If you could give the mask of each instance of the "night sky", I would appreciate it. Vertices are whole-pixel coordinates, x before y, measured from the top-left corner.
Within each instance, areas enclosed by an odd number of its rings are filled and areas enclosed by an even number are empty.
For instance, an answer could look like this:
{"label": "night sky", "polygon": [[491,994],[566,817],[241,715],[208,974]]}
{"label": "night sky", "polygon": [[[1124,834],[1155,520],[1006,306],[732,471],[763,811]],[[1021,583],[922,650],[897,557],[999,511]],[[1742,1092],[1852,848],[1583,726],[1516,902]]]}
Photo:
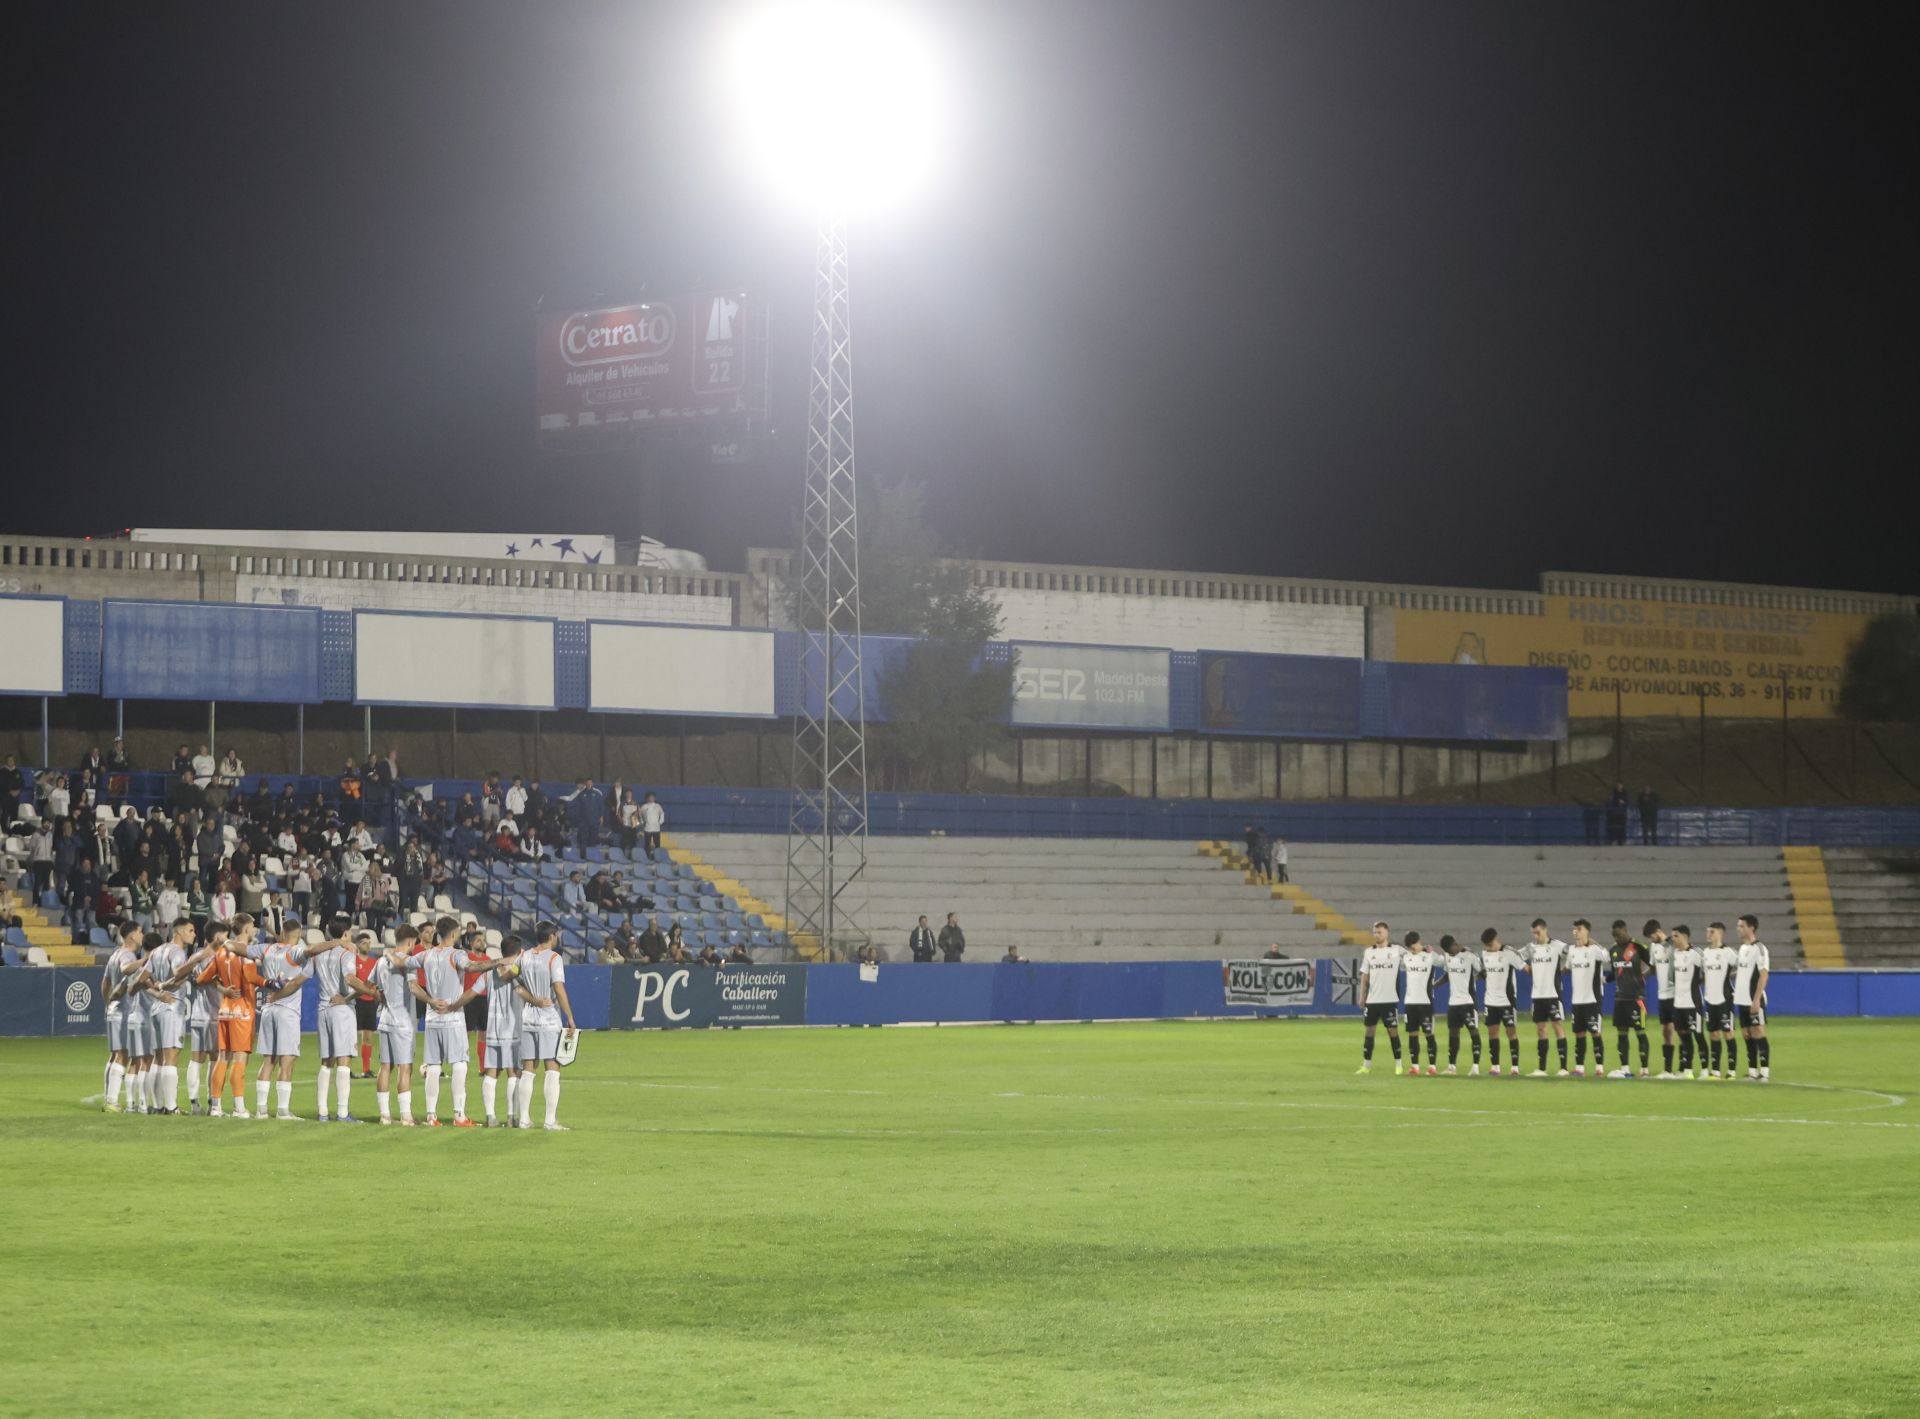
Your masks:
{"label": "night sky", "polygon": [[[965,104],[964,133],[932,201],[852,236],[861,476],[924,480],[935,521],[957,551],[1002,558],[1507,587],[1533,587],[1543,567],[1920,591],[1909,529],[1884,511],[1915,470],[1918,277],[1910,48],[1892,7],[1333,0],[1308,4],[1021,0],[940,8]],[[647,532],[735,567],[745,545],[789,544],[800,472],[812,234],[745,181],[710,93],[712,7],[585,3],[40,4],[13,29],[8,199],[11,263],[4,531],[73,534],[132,524],[597,532]],[[751,287],[774,303],[777,436],[748,468],[710,466],[704,443],[556,459],[535,450],[531,393],[534,308],[711,283]]]}

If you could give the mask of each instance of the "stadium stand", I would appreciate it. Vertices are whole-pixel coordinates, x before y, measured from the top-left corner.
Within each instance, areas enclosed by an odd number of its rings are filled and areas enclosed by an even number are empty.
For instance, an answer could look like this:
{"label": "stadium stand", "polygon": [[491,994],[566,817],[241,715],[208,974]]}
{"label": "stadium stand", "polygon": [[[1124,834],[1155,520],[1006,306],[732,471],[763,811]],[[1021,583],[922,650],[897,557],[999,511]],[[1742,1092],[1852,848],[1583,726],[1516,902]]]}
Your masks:
{"label": "stadium stand", "polygon": [[1847,965],[1866,968],[1912,968],[1920,959],[1920,848],[1833,848],[1823,853],[1834,909],[1845,946]]}
{"label": "stadium stand", "polygon": [[[1128,961],[1258,955],[1272,943],[1301,958],[1347,952],[1339,930],[1319,924],[1183,843],[1168,841],[874,836],[868,840],[867,901],[860,918],[887,959],[904,959],[906,937],[921,913],[936,926],[955,911],[967,935],[969,961],[996,960],[1011,944],[1038,961]],[[767,899],[782,898],[787,842],[778,835],[687,834],[678,841]]]}
{"label": "stadium stand", "polygon": [[1614,918],[1625,918],[1636,935],[1649,916],[1670,924],[1686,922],[1698,932],[1715,919],[1731,925],[1740,913],[1756,913],[1776,967],[1799,967],[1804,955],[1782,852],[1771,848],[1699,848],[1687,849],[1309,844],[1291,844],[1291,874],[1296,883],[1357,923],[1388,920],[1397,936],[1414,929],[1432,943],[1445,933],[1474,944],[1485,927],[1496,926],[1510,944],[1524,941],[1528,922],[1540,915],[1563,940],[1573,919],[1586,916],[1603,942]]}

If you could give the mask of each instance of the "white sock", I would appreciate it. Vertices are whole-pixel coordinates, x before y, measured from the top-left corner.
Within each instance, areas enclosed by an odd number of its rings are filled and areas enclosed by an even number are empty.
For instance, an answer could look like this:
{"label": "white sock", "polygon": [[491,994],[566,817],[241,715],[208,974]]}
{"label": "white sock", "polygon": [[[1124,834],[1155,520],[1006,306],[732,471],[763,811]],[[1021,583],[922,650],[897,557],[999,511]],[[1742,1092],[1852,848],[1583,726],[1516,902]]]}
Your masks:
{"label": "white sock", "polygon": [[159,1103],[161,1107],[172,1110],[177,1109],[179,1085],[179,1069],[177,1065],[161,1066],[159,1089]]}
{"label": "white sock", "polygon": [[200,1062],[190,1059],[186,1067],[187,1092],[190,1108],[197,1105],[199,1099],[202,1068]]}
{"label": "white sock", "polygon": [[292,1081],[276,1081],[275,1092],[277,1112],[283,1115],[291,1113]]}
{"label": "white sock", "polygon": [[429,1118],[436,1117],[440,1091],[442,1068],[436,1064],[430,1064],[425,1067],[425,1089],[426,1113]]}
{"label": "white sock", "polygon": [[129,1076],[128,1089],[132,1110],[139,1113],[147,1112],[148,1097],[146,1075],[147,1071],[135,1069]]}
{"label": "white sock", "polygon": [[530,1126],[531,1102],[534,1082],[532,1073],[530,1071],[517,1074],[514,1085],[514,1112],[522,1128]]}
{"label": "white sock", "polygon": [[483,1074],[481,1085],[481,1093],[485,1117],[490,1124],[496,1121],[496,1107],[498,1079],[496,1075]]}
{"label": "white sock", "polygon": [[256,1080],[255,1095],[256,1112],[263,1114],[268,1113],[269,1089],[270,1081],[263,1078]]}
{"label": "white sock", "polygon": [[335,1067],[335,1082],[337,1117],[343,1119],[350,1117],[349,1098],[351,1067],[343,1064]]}
{"label": "white sock", "polygon": [[150,1112],[158,1104],[157,1083],[157,1072],[150,1060],[142,1073],[143,1102],[145,1110]]}
{"label": "white sock", "polygon": [[378,1114],[383,1119],[391,1117],[391,1103],[389,1094],[383,1090],[377,1094]]}
{"label": "white sock", "polygon": [[319,1070],[316,1083],[317,1099],[317,1116],[323,1120],[327,1117],[333,1070],[323,1062]]}
{"label": "white sock", "polygon": [[118,1062],[110,1061],[107,1067],[105,1085],[105,1100],[107,1107],[113,1108],[118,1102],[126,1072],[126,1067]]}
{"label": "white sock", "polygon": [[452,1097],[453,1117],[457,1120],[466,1118],[467,1079],[468,1067],[464,1057],[451,1066]]}
{"label": "white sock", "polygon": [[550,1124],[557,1122],[557,1114],[561,1089],[561,1072],[556,1069],[545,1070],[544,1100],[545,1104],[545,1121]]}
{"label": "white sock", "polygon": [[398,1093],[399,1115],[405,1120],[412,1120],[412,1091],[409,1089]]}

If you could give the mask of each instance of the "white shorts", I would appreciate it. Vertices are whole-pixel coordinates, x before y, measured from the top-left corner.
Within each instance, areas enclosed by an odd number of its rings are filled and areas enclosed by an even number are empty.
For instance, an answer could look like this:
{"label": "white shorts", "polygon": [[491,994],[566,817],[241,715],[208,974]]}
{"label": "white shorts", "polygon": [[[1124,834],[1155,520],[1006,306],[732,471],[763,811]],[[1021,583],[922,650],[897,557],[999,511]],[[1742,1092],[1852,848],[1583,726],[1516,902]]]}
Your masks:
{"label": "white shorts", "polygon": [[507,1043],[488,1040],[483,1043],[482,1058],[482,1069],[517,1070],[521,1056],[521,1045],[517,1042]]}
{"label": "white shorts", "polygon": [[431,1017],[424,1031],[425,1043],[424,1063],[429,1066],[448,1065],[465,1061],[468,1051],[468,1037],[464,1019],[455,1015],[452,1019]]}
{"label": "white shorts", "polygon": [[555,1060],[562,1030],[555,1025],[524,1028],[519,1049],[521,1067],[525,1068],[536,1062]]}
{"label": "white shorts", "polygon": [[208,1018],[203,1020],[190,1020],[188,1029],[191,1041],[191,1049],[196,1053],[215,1053],[219,1051],[217,1018]]}
{"label": "white shorts", "polygon": [[318,1011],[316,1021],[320,1059],[351,1057],[355,1050],[357,1023],[352,1005],[323,1005]]}
{"label": "white shorts", "polygon": [[384,1027],[379,1030],[379,1063],[383,1065],[412,1065],[415,1049],[415,1032],[411,1030],[392,1030]]}
{"label": "white shorts", "polygon": [[301,1033],[298,1015],[274,1011],[260,1015],[255,1053],[270,1057],[298,1056],[301,1052]]}
{"label": "white shorts", "polygon": [[182,1047],[185,1035],[185,1021],[182,1012],[176,1008],[163,1007],[154,1011],[149,1018],[150,1041],[154,1050],[177,1050]]}
{"label": "white shorts", "polygon": [[107,1034],[110,1052],[117,1053],[125,1052],[127,1047],[126,1016],[122,1009],[110,1009],[106,1017]]}
{"label": "white shorts", "polygon": [[122,1019],[123,1047],[130,1057],[136,1058],[149,1057],[153,1053],[151,1023],[146,1012],[123,1011]]}

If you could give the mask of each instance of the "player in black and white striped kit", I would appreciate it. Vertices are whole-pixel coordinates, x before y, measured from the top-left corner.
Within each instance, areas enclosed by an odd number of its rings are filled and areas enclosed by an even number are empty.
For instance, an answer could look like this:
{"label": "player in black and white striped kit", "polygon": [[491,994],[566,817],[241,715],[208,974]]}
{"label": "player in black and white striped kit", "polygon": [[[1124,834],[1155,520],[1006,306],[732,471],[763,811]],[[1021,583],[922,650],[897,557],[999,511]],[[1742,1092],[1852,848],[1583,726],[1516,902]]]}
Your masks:
{"label": "player in black and white striped kit", "polygon": [[1500,1030],[1504,1026],[1512,1061],[1512,1077],[1519,1078],[1522,1072],[1519,1039],[1517,1032],[1517,993],[1520,974],[1527,964],[1519,954],[1503,945],[1495,928],[1488,927],[1481,935],[1480,969],[1484,980],[1484,1001],[1490,1052],[1490,1074],[1500,1075]]}
{"label": "player in black and white striped kit", "polygon": [[1678,1039],[1678,1077],[1683,1079],[1695,1077],[1691,1073],[1692,1059],[1697,1043],[1700,1057],[1701,1078],[1708,1078],[1706,1041],[1699,1024],[1701,976],[1703,971],[1703,953],[1692,946],[1690,928],[1678,924],[1671,933],[1673,994],[1672,1023]]}
{"label": "player in black and white striped kit", "polygon": [[1735,979],[1735,996],[1740,1032],[1747,1042],[1748,1060],[1746,1079],[1762,1082],[1770,1081],[1770,1047],[1765,1018],[1765,992],[1770,973],[1770,952],[1758,939],[1758,918],[1744,913],[1736,923],[1740,942],[1736,950]]}
{"label": "player in black and white striped kit", "polygon": [[1469,1076],[1479,1076],[1482,1046],[1478,1018],[1473,991],[1473,979],[1482,973],[1480,957],[1463,949],[1452,935],[1442,935],[1439,945],[1444,958],[1449,990],[1447,1023],[1448,1033],[1448,1075],[1456,1075],[1461,1031],[1466,1030],[1470,1034],[1472,1058]]}

